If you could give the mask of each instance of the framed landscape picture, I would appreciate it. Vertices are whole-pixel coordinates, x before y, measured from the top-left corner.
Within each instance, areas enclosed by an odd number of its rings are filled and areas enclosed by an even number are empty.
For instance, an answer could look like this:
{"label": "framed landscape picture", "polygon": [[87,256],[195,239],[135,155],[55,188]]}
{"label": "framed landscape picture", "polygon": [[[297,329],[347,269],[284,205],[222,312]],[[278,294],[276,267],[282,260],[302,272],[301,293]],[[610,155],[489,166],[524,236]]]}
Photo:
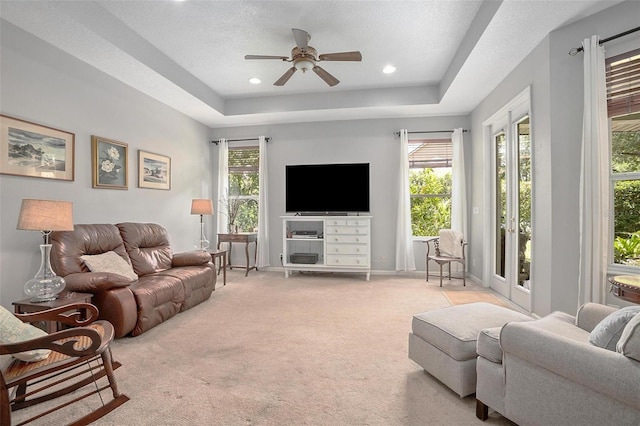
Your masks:
{"label": "framed landscape picture", "polygon": [[128,189],[128,144],[92,135],[92,188]]}
{"label": "framed landscape picture", "polygon": [[171,161],[170,157],[140,150],[138,152],[139,167],[138,186],[142,188],[170,190],[171,186]]}
{"label": "framed landscape picture", "polygon": [[0,114],[0,173],[4,174],[62,180],[74,181],[74,173],[75,134]]}

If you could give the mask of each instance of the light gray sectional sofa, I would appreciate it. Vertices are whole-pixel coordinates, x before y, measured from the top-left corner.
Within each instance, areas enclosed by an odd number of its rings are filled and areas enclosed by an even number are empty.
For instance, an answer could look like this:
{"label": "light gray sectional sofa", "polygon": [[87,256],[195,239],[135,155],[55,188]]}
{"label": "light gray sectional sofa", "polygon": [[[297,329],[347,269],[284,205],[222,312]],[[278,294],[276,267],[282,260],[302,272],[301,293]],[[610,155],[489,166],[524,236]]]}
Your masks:
{"label": "light gray sectional sofa", "polygon": [[603,305],[590,303],[582,306],[575,317],[564,313],[556,312],[538,320],[525,322],[510,322],[501,327],[480,331],[477,342],[477,417],[486,420],[489,406],[520,426],[534,425],[640,425],[640,314],[629,314],[633,318],[605,337],[605,345],[610,345],[609,350],[590,343],[601,330],[603,325],[617,309]]}

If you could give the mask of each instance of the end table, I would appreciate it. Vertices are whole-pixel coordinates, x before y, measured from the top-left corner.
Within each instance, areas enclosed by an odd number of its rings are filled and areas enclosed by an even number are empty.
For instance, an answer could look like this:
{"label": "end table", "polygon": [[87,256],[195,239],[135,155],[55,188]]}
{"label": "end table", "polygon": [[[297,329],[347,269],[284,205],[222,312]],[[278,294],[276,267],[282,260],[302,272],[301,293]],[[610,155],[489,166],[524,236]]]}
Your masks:
{"label": "end table", "polygon": [[216,251],[208,251],[211,256],[215,267],[216,262],[216,258],[220,262],[217,273],[219,276],[221,269],[223,272],[223,285],[226,285],[226,275],[227,257],[226,250],[218,250]]}
{"label": "end table", "polygon": [[[92,293],[86,293],[62,291],[55,300],[42,302],[33,302],[29,299],[13,302],[15,313],[20,314],[31,313],[59,307],[75,303],[91,303],[92,297]],[[55,322],[45,322],[42,326],[38,326],[48,333],[52,333],[62,329],[62,324]]]}

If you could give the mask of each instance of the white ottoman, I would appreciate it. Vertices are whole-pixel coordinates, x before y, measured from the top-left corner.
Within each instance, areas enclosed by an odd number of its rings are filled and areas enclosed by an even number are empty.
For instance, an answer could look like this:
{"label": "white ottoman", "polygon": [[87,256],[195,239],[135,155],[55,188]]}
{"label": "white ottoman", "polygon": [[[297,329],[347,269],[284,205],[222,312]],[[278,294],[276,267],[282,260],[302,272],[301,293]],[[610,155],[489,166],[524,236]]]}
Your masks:
{"label": "white ottoman", "polygon": [[510,321],[528,321],[532,318],[513,310],[488,303],[480,302],[448,307],[414,315],[412,322],[412,330],[409,334],[409,357],[436,378],[462,397],[472,394],[476,389],[476,343],[479,331],[486,328],[499,327]]}

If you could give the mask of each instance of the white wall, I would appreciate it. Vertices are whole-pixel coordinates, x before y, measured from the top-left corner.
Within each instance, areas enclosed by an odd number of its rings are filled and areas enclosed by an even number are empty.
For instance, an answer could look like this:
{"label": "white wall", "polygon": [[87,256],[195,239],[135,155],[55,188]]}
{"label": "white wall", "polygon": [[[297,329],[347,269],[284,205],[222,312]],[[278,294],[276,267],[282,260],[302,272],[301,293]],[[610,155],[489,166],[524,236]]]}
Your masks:
{"label": "white wall", "polygon": [[[583,39],[597,33],[604,38],[636,27],[640,13],[640,2],[626,1],[552,33],[472,112],[473,183],[471,205],[480,207],[480,215],[471,215],[472,243],[470,249],[472,256],[482,256],[484,212],[486,206],[483,179],[484,152],[482,146],[482,122],[525,88],[531,86],[534,181],[533,190],[532,306],[535,313],[544,315],[554,310],[575,312],[577,305],[579,248],[579,234],[578,223],[579,201],[578,197],[581,144],[583,91],[582,86],[582,55],[573,56],[567,55],[571,48],[580,46]],[[606,44],[608,50],[620,43],[630,44],[630,39],[636,40],[636,46],[640,46],[640,34]],[[470,271],[476,276],[483,276],[482,262],[479,257]]]}
{"label": "white wall", "polygon": [[[370,163],[371,182],[372,248],[372,270],[377,271],[395,271],[395,245],[397,192],[400,160],[399,138],[393,133],[405,127],[410,131],[437,130],[446,130],[462,127],[468,130],[469,116],[444,117],[343,121],[242,127],[218,129],[213,130],[213,138],[250,138],[262,135],[272,138],[268,145],[269,185],[270,264],[273,268],[281,265],[279,256],[282,251],[282,224],[280,218],[285,212],[285,165],[304,164],[362,162]],[[424,243],[416,242],[416,267],[424,271]],[[213,164],[217,164],[217,147],[212,156]],[[309,191],[313,191],[318,182],[309,182]]]}
{"label": "white wall", "polygon": [[[24,298],[22,286],[37,271],[40,261],[39,244],[43,241],[39,233],[15,230],[21,201],[24,197],[72,201],[74,205],[74,223],[115,223],[127,221],[156,222],[167,228],[174,251],[192,250],[199,231],[199,217],[190,215],[191,198],[211,198],[210,129],[35,38],[3,20],[1,28],[0,113],[75,133],[75,180],[71,182],[4,175],[0,176],[0,304],[9,308],[12,301]],[[91,134],[126,142],[129,146],[129,190],[93,189],[91,181]],[[139,149],[170,156],[172,164],[172,179],[170,191],[137,188],[137,153]],[[208,217],[207,227],[212,228],[212,220]]]}

